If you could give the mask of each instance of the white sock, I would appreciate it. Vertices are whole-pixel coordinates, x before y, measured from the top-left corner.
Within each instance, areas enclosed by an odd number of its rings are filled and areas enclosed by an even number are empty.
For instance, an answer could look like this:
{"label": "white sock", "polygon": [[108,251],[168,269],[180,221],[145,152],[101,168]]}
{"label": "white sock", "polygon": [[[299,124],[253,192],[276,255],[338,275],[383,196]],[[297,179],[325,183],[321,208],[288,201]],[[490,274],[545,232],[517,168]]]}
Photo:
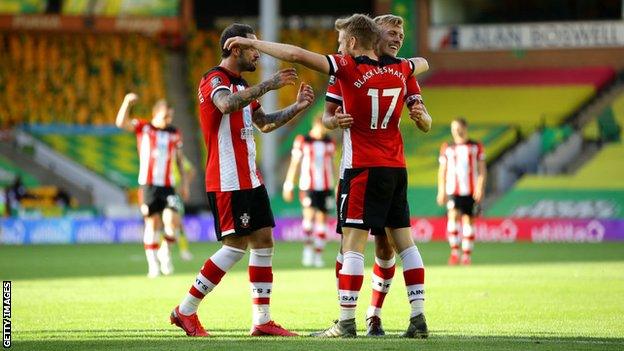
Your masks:
{"label": "white sock", "polygon": [[[208,259],[207,259],[202,268],[196,277],[194,283],[189,291],[185,296],[179,306],[179,311],[185,315],[190,315],[197,312],[198,307],[205,295],[212,291],[229,269],[244,256],[246,250],[243,250],[224,245]],[[213,281],[206,277],[212,277]]]}
{"label": "white sock", "polygon": [[361,253],[350,251],[344,253],[344,259],[343,266],[340,272],[339,280],[341,305],[340,303],[340,320],[353,319],[355,316],[357,301],[362,284],[364,267],[364,257]]}
{"label": "white sock", "polygon": [[265,248],[261,249],[251,249],[249,261],[249,276],[251,288],[252,300],[252,321],[253,325],[259,325],[267,323],[271,320],[270,311],[270,297],[272,289],[272,266],[273,248]]}

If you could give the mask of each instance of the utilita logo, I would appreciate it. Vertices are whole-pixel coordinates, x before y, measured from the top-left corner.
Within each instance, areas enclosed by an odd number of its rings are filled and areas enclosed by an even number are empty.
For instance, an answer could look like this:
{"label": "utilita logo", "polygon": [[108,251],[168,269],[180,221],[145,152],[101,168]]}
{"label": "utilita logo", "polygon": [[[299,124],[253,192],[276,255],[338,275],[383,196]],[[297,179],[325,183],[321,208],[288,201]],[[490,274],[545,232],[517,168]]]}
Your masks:
{"label": "utilita logo", "polygon": [[605,227],[599,221],[593,220],[587,223],[577,224],[570,222],[560,222],[548,223],[532,228],[531,233],[532,242],[602,242],[605,234]]}
{"label": "utilita logo", "polygon": [[411,223],[410,229],[412,236],[416,242],[430,242],[432,238],[434,231],[434,227],[432,223],[425,219],[420,219]]}
{"label": "utilita logo", "polygon": [[478,221],[475,225],[475,229],[476,241],[485,242],[515,242],[518,234],[518,227],[512,220],[506,219],[499,223],[495,223]]}

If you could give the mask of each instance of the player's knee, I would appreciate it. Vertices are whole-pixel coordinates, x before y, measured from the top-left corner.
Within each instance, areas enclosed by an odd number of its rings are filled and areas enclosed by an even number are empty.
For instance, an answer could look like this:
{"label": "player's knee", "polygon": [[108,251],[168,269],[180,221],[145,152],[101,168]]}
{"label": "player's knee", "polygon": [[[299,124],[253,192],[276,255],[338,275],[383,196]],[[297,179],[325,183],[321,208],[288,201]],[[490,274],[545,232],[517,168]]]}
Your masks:
{"label": "player's knee", "polygon": [[386,240],[385,243],[380,245],[376,245],[375,250],[375,256],[383,260],[387,260],[391,259],[394,255],[394,253],[392,248]]}
{"label": "player's knee", "polygon": [[228,236],[224,238],[222,242],[224,246],[228,246],[236,248],[242,250],[247,250],[248,245],[248,241],[247,237]]}

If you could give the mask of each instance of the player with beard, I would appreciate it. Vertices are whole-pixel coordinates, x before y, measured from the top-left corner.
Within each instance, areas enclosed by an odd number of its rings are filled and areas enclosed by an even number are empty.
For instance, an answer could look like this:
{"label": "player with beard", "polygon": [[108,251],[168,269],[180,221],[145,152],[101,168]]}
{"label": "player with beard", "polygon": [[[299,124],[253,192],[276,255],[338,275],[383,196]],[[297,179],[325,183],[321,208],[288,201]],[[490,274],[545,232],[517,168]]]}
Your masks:
{"label": "player with beard", "polygon": [[[256,150],[253,129],[254,125],[263,132],[270,132],[285,124],[311,105],[314,98],[313,89],[302,82],[295,102],[284,109],[271,113],[265,113],[256,99],[270,91],[295,83],[297,76],[295,69],[290,68],[279,71],[267,80],[250,87],[241,76],[243,72],[255,70],[259,57],[259,51],[253,48],[236,47],[222,50],[222,59],[219,65],[208,71],[201,79],[198,92],[201,125],[207,150],[206,181],[207,198],[214,217],[216,238],[223,243],[222,247],[207,260],[183,300],[172,312],[170,317],[171,323],[181,328],[190,336],[209,336],[197,317],[197,310],[201,301],[221,280],[227,271],[243,257],[249,246],[250,253],[248,270],[252,297],[252,320],[251,335],[296,336],[271,319],[269,307],[273,278],[272,268],[273,246],[272,229],[275,225],[268,195],[255,161]],[[243,37],[256,41],[255,33],[249,25],[232,24],[222,32],[220,41],[223,48],[226,40],[233,37]]]}

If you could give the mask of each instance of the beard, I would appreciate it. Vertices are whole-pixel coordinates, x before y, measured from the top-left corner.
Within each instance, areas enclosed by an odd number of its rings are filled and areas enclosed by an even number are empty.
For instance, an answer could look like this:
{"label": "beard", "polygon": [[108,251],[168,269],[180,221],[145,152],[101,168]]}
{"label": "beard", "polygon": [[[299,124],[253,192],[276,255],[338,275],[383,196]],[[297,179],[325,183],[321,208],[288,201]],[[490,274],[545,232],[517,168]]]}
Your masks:
{"label": "beard", "polygon": [[238,64],[242,71],[254,72],[256,69],[256,65],[251,61],[246,60],[244,57],[239,57]]}

